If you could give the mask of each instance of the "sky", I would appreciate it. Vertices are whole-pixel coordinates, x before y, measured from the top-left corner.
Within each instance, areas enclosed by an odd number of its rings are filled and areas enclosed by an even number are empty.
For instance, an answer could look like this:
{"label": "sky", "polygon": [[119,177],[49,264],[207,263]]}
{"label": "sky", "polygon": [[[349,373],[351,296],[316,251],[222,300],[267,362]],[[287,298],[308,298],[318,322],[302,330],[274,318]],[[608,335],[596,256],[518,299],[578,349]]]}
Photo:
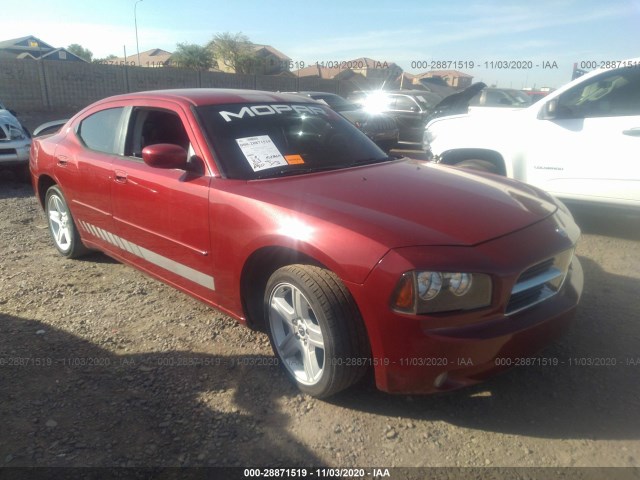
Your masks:
{"label": "sky", "polygon": [[394,62],[410,73],[422,73],[446,62],[461,62],[453,68],[472,75],[474,80],[503,87],[522,88],[559,87],[570,80],[574,63],[586,68],[603,61],[618,61],[640,56],[640,0],[493,0],[483,1],[403,0],[387,1],[335,0],[303,1],[297,0],[245,1],[195,0],[35,0],[6,1],[0,10],[1,40],[33,35],[55,47],[66,47],[74,42],[92,51],[96,59],[112,54],[122,57],[124,48],[129,56],[136,51],[136,19],[140,52],[155,48],[174,51],[177,43],[207,44],[215,34],[243,32],[254,43],[271,45],[290,57],[297,65],[348,61],[361,57],[369,57],[382,62]]}

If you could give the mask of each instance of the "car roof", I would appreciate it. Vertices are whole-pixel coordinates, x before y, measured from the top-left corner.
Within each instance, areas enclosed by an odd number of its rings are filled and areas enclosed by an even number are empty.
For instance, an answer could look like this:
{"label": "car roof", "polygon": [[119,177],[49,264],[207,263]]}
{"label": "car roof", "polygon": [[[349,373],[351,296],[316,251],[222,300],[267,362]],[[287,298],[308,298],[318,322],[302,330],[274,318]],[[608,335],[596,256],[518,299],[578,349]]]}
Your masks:
{"label": "car roof", "polygon": [[180,103],[196,106],[237,103],[265,103],[274,102],[303,103],[306,101],[299,95],[244,89],[195,88],[190,89],[178,89],[145,91],[126,94],[109,97],[97,103],[104,103],[112,101],[151,99],[170,100]]}
{"label": "car roof", "polygon": [[433,93],[425,90],[382,90],[379,92],[387,94],[392,94],[396,95],[399,94],[413,96],[428,94],[432,94]]}
{"label": "car roof", "polygon": [[295,92],[295,93],[307,95],[321,95],[340,96],[336,94],[331,92],[315,91],[298,91],[300,92]]}

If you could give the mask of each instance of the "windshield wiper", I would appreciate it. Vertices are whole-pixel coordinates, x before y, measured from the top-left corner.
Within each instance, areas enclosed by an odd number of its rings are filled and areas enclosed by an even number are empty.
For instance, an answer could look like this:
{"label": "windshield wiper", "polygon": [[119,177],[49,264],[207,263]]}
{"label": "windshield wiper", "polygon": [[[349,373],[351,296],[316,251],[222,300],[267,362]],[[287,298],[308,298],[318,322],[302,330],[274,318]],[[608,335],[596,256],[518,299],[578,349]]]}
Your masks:
{"label": "windshield wiper", "polygon": [[396,158],[391,156],[381,157],[372,157],[364,159],[359,160],[351,163],[349,166],[358,166],[370,164],[380,163],[388,161],[393,160]]}
{"label": "windshield wiper", "polygon": [[312,167],[308,167],[291,169],[285,168],[274,171],[269,172],[262,175],[257,175],[254,179],[260,179],[282,177],[306,174],[319,172],[324,171],[332,170],[336,170],[347,167],[344,165],[330,165],[328,166]]}

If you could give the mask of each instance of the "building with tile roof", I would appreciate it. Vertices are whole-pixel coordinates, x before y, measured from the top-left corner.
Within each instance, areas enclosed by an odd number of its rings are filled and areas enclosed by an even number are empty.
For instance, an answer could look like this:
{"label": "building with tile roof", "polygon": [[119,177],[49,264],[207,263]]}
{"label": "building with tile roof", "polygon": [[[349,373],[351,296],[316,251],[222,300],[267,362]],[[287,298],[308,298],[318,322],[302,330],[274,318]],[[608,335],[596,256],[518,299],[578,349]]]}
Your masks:
{"label": "building with tile roof", "polygon": [[89,63],[86,60],[76,55],[64,48],[56,48],[34,36],[31,35],[23,37],[0,41],[0,58],[6,58],[34,60],[68,61]]}

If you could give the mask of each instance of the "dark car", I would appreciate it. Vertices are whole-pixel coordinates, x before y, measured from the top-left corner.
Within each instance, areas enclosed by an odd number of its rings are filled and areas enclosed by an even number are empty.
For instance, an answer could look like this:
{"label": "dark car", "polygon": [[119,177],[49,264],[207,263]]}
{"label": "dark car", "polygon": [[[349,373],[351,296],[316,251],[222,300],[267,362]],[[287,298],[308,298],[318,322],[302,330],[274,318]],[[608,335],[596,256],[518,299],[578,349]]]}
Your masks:
{"label": "dark car", "polygon": [[366,112],[361,105],[351,102],[338,95],[326,92],[304,91],[294,93],[297,93],[327,104],[330,108],[339,113],[362,131],[386,152],[397,146],[399,133],[396,121],[389,115],[381,113]]}
{"label": "dark car", "polygon": [[353,102],[361,104],[366,111],[377,113],[385,113],[393,117],[398,125],[399,133],[398,144],[421,145],[425,126],[430,114],[435,106],[443,98],[435,93],[419,90],[407,90],[393,91],[377,90],[379,91],[357,92],[347,98]]}
{"label": "dark car", "polygon": [[[390,157],[346,119],[328,107],[300,96],[256,91],[199,88],[135,93],[107,98],[85,108],[55,134],[34,138],[29,159],[37,198],[45,211],[54,246],[65,258],[79,257],[90,249],[99,250],[189,294],[248,325],[268,332],[276,360],[302,391],[323,398],[355,384],[371,368],[377,385],[384,392],[425,393],[443,391],[473,384],[534,354],[562,332],[574,314],[584,284],[580,263],[574,252],[580,231],[564,206],[545,192],[513,180],[405,158]],[[130,316],[126,303],[119,306]]]}
{"label": "dark car", "polygon": [[531,105],[531,99],[527,94],[519,90],[488,87],[482,82],[477,82],[468,87],[464,90],[450,95],[442,99],[434,108],[428,119],[429,121],[436,118],[452,115],[465,114],[469,112],[471,108],[493,107],[496,108],[525,108]]}

